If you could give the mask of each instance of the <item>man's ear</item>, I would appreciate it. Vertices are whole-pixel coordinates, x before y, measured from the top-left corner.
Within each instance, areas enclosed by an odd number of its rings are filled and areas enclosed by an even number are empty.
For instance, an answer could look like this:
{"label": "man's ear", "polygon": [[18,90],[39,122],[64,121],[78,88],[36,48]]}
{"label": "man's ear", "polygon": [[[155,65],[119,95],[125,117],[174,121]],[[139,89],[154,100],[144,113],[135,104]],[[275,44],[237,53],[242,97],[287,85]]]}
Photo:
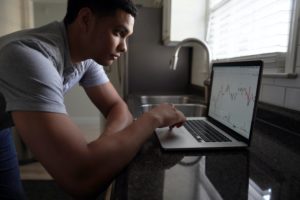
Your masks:
{"label": "man's ear", "polygon": [[93,18],[95,18],[94,13],[91,11],[92,10],[86,7],[85,7],[83,8],[79,11],[79,12],[77,16],[78,23],[80,27],[81,31],[88,32],[89,32],[95,19]]}

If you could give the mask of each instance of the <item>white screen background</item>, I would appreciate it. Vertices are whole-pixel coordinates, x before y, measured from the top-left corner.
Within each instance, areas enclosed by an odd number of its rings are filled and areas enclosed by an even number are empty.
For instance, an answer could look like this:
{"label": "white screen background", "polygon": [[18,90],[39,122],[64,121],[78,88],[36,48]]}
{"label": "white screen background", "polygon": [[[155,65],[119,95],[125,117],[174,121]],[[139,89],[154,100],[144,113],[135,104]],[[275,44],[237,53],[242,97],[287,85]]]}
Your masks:
{"label": "white screen background", "polygon": [[214,67],[213,72],[213,81],[212,85],[211,94],[210,105],[208,115],[228,127],[232,129],[243,136],[249,139],[250,130],[251,126],[257,87],[259,74],[259,66],[254,66],[248,67],[242,66],[240,67]]}

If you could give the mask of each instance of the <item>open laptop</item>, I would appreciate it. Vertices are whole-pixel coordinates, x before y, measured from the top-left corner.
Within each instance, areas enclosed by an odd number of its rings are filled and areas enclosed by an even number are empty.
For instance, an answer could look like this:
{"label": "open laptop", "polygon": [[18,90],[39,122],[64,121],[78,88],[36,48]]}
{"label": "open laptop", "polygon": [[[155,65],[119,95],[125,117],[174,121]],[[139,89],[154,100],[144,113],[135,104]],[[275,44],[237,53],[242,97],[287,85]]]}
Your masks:
{"label": "open laptop", "polygon": [[255,117],[255,112],[259,94],[260,82],[262,74],[262,69],[263,65],[262,61],[248,61],[244,62],[236,62],[216,63],[212,64],[211,83],[208,107],[208,113],[206,117],[188,117],[184,125],[178,128],[169,129],[169,127],[159,128],[155,131],[162,148],[166,150],[194,149],[207,148],[226,148],[245,147],[249,146],[251,137],[253,124]]}

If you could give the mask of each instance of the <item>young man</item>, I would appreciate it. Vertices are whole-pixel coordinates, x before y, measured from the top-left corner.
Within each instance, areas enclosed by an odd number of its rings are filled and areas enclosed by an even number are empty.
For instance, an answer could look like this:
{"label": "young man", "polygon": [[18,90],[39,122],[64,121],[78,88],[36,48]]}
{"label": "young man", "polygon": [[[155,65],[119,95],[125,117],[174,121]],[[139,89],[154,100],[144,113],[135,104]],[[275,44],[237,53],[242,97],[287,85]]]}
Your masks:
{"label": "young man", "polygon": [[[136,154],[142,145],[152,134],[156,127],[179,125],[184,122],[185,118],[182,113],[167,104],[162,104],[134,121],[127,107],[109,81],[103,70],[102,65],[111,65],[120,55],[127,50],[126,40],[133,32],[136,10],[131,0],[69,0],[67,14],[63,23],[55,22],[39,28],[18,32],[0,38],[0,93],[4,98],[6,110],[5,114],[0,118],[1,122],[9,121],[10,116],[19,134],[36,157],[64,190],[75,198],[89,199],[99,195],[101,188],[108,184],[114,177]],[[107,122],[104,130],[100,137],[91,143],[86,142],[81,131],[68,117],[63,100],[64,94],[78,82],[82,85],[90,99],[107,118]],[[8,167],[10,173],[0,172],[0,178],[4,183],[0,184],[0,199],[11,198],[21,199],[22,194],[18,178],[15,155],[11,149],[12,144],[8,128],[0,132],[2,142],[0,148],[6,149],[11,162],[1,161],[0,167]],[[12,195],[21,194],[17,197]]]}

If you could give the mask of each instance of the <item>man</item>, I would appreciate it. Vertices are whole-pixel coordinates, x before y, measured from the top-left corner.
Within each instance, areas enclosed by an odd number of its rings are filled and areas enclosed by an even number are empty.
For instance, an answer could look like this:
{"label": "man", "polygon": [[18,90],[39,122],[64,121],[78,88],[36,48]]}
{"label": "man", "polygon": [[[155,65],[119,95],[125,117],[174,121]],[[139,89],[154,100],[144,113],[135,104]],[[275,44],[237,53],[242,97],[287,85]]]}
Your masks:
{"label": "man", "polygon": [[[180,125],[186,120],[183,114],[170,105],[163,104],[146,113],[134,121],[126,105],[111,84],[105,74],[101,65],[111,65],[127,48],[126,41],[133,32],[136,10],[131,0],[69,0],[67,13],[63,23],[55,22],[39,28],[15,33],[0,38],[0,92],[4,96],[6,107],[6,116],[11,117],[19,134],[36,157],[64,190],[75,198],[84,199],[93,198],[98,195],[102,187],[110,183],[114,177],[136,154],[142,145],[152,134],[156,127]],[[86,142],[81,131],[68,117],[63,100],[63,94],[78,82],[82,85],[90,99],[102,113],[106,116],[107,122],[104,130],[100,137],[91,143]],[[21,193],[19,188],[12,188],[6,189],[0,185],[0,200],[2,194],[9,193],[16,189],[15,194]],[[11,141],[7,133],[8,129],[4,129],[3,141]],[[10,179],[7,174],[0,172],[0,176]],[[14,168],[13,178],[17,177],[16,168]],[[2,121],[7,121],[6,117],[2,117]]]}

